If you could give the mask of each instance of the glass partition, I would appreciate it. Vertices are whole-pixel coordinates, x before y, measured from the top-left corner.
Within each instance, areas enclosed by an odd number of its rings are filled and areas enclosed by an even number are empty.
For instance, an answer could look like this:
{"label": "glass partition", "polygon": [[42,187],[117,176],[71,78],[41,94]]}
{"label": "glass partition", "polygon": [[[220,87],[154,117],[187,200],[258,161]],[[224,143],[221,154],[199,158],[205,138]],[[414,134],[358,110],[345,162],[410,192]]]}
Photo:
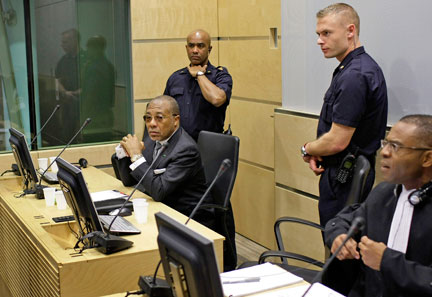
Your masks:
{"label": "glass partition", "polygon": [[133,121],[131,91],[130,33],[129,0],[0,0],[0,151],[10,151],[8,128],[13,127],[26,134],[28,143],[47,121],[57,105],[60,106],[33,145],[33,149],[65,145],[76,134],[86,119],[91,118],[90,124],[79,133],[73,144],[84,144],[116,141],[133,130]]}
{"label": "glass partition", "polygon": [[0,151],[10,150],[8,128],[13,127],[23,132],[29,139],[30,133],[29,104],[29,98],[27,74],[26,45],[26,40],[24,18],[24,10],[23,1],[0,0]]}
{"label": "glass partition", "polygon": [[132,121],[130,61],[129,1],[108,0],[42,1],[35,1],[34,19],[38,91],[35,90],[37,104],[39,108],[38,122],[40,127],[48,119],[57,104],[61,106],[44,130],[38,143],[39,147],[55,146],[67,143],[76,133],[87,118],[92,118],[91,122],[79,135],[73,143],[87,143],[116,141],[132,130]]}

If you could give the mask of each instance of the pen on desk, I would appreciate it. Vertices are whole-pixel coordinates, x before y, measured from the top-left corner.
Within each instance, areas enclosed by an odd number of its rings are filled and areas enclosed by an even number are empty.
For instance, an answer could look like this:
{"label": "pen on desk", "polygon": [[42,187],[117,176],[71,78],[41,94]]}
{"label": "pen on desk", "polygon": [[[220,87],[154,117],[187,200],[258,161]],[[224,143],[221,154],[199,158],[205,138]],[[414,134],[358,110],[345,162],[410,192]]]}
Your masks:
{"label": "pen on desk", "polygon": [[258,282],[260,281],[260,277],[251,277],[249,278],[245,278],[232,281],[223,281],[222,284],[232,284],[243,283],[254,282]]}

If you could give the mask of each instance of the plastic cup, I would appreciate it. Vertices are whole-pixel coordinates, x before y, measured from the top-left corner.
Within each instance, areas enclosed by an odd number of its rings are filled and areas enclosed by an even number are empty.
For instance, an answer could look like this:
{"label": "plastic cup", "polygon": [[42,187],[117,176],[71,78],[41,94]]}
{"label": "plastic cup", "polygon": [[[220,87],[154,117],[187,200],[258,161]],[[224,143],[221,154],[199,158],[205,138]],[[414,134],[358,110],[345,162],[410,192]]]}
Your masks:
{"label": "plastic cup", "polygon": [[50,163],[55,162],[51,165],[50,170],[53,172],[58,172],[58,167],[56,162],[53,161],[57,158],[55,157],[49,157],[49,164],[52,164]]}
{"label": "plastic cup", "polygon": [[39,169],[40,169],[44,171],[47,169],[48,165],[48,158],[38,158],[38,163]]}
{"label": "plastic cup", "polygon": [[55,196],[56,190],[55,188],[51,188],[47,187],[48,188],[43,188],[43,190],[45,201],[47,207],[50,207],[55,205]]}
{"label": "plastic cup", "polygon": [[63,210],[67,208],[67,205],[66,200],[62,191],[56,191],[55,194],[55,199],[57,204],[57,208],[60,210]]}
{"label": "plastic cup", "polygon": [[141,224],[143,224],[147,222],[148,210],[148,203],[145,198],[136,198],[132,200],[133,204],[133,208],[135,216],[136,221]]}

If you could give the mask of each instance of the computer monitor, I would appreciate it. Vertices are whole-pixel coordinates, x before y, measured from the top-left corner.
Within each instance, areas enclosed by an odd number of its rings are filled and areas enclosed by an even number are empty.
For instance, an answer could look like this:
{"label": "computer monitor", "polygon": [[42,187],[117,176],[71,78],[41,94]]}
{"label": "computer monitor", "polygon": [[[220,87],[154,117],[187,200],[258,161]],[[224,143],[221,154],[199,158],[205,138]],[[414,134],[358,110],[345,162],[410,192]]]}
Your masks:
{"label": "computer monitor", "polygon": [[59,157],[57,160],[58,170],[57,174],[60,186],[64,194],[67,203],[72,211],[79,228],[81,238],[82,237],[94,231],[104,231],[100,221],[83,176],[80,169]]}
{"label": "computer monitor", "polygon": [[34,194],[36,191],[36,185],[38,182],[38,178],[30,154],[27,144],[25,136],[20,132],[13,128],[9,128],[10,136],[9,140],[15,160],[18,166],[21,175],[23,179],[24,187],[24,194]]}
{"label": "computer monitor", "polygon": [[157,224],[159,232],[157,240],[166,279],[177,297],[185,296],[194,297],[223,297],[223,292],[214,249],[213,242],[197,233],[166,215],[160,212],[155,214]]}
{"label": "computer monitor", "polygon": [[[132,246],[133,242],[120,237],[109,234],[109,232],[113,232],[127,234],[139,234],[141,231],[126,221],[121,223],[124,229],[112,228],[105,233],[103,230],[103,223],[109,229],[111,221],[102,223],[97,211],[89,192],[83,176],[81,170],[61,158],[57,159],[58,170],[57,174],[60,186],[64,194],[66,200],[74,216],[79,228],[78,243],[83,242],[85,248],[97,247],[103,253],[108,254],[117,252]],[[123,219],[121,217],[117,217],[117,222]]]}

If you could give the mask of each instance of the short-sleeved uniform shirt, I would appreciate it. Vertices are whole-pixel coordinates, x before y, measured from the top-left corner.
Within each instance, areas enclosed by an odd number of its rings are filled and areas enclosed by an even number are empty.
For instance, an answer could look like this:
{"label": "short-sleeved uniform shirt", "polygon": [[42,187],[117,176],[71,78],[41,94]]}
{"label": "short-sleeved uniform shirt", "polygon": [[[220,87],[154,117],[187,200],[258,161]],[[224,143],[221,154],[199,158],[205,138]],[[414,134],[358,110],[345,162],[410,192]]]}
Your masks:
{"label": "short-sleeved uniform shirt", "polygon": [[218,87],[224,91],[226,95],[226,102],[218,108],[207,101],[203,96],[197,80],[190,75],[187,68],[180,69],[172,74],[169,78],[167,82],[164,94],[175,98],[179,105],[180,111],[180,124],[196,141],[201,130],[216,132],[222,132],[224,125],[226,108],[229,104],[232,90],[232,79],[226,68],[222,67],[214,67],[209,61],[205,74],[208,79]]}
{"label": "short-sleeved uniform shirt", "polygon": [[387,89],[383,73],[378,65],[365,51],[363,47],[359,47],[348,54],[334,71],[331,84],[325,95],[318,126],[317,133],[318,137],[330,130],[332,123],[337,123],[342,125],[356,128],[349,145],[345,150],[335,155],[323,157],[323,163],[325,170],[320,178],[319,189],[320,193],[319,204],[320,222],[324,226],[327,221],[332,218],[345,206],[351,186],[351,182],[339,183],[336,179],[339,166],[348,151],[364,155],[371,162],[371,169],[365,182],[362,200],[368,194],[373,185],[375,174],[374,167],[376,150],[380,147],[380,140],[384,138],[387,119]]}
{"label": "short-sleeved uniform shirt", "polygon": [[[333,77],[331,84],[325,95],[318,126],[317,135],[318,137],[329,131],[333,122],[339,124],[356,128],[350,143],[358,147],[360,153],[366,156],[373,156],[380,145],[380,140],[384,138],[387,120],[387,111],[388,107],[387,90],[385,79],[381,69],[377,63],[365,52],[364,47],[359,47],[348,54],[338,67],[334,70]],[[338,154],[345,155],[346,151]]]}
{"label": "short-sleeved uniform shirt", "polygon": [[80,67],[84,64],[86,55],[81,49],[78,55],[74,56],[67,54],[63,55],[56,65],[55,72],[55,77],[60,80],[60,82],[67,91],[77,91],[80,87]]}

